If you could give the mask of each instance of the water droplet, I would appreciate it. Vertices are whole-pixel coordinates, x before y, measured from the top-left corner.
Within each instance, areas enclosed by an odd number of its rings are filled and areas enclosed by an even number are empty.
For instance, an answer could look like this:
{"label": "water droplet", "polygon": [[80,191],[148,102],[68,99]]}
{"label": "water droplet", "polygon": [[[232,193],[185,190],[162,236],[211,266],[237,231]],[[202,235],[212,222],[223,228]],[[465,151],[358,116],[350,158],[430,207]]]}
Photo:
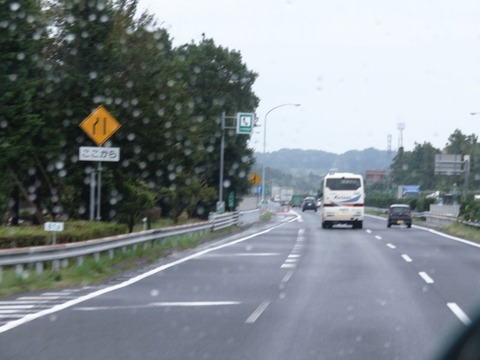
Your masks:
{"label": "water droplet", "polygon": [[21,5],[19,3],[13,2],[15,3],[11,3],[10,6],[11,11],[18,11],[20,9]]}

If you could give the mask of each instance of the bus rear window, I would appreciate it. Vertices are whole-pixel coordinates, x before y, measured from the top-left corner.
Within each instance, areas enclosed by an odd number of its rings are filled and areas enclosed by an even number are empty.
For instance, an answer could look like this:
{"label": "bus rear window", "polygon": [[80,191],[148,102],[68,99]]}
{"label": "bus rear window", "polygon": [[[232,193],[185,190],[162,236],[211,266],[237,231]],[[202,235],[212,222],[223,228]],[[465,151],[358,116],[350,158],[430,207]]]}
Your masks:
{"label": "bus rear window", "polygon": [[358,189],[361,187],[361,183],[360,179],[356,178],[340,178],[338,179],[327,179],[326,182],[326,186],[331,190],[335,191],[348,190],[353,191]]}

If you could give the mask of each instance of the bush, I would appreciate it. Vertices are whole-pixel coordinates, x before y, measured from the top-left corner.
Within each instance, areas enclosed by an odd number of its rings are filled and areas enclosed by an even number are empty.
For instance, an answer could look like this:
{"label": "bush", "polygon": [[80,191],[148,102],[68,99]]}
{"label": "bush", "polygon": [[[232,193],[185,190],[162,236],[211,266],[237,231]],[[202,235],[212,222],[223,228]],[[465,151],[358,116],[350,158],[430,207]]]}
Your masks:
{"label": "bush", "polygon": [[[123,224],[118,224],[99,222],[77,221],[67,221],[64,226],[65,230],[56,234],[56,244],[68,243],[106,237],[115,235],[124,234],[128,232],[127,226]],[[38,226],[26,226],[4,227],[0,227],[0,249],[19,247],[40,246],[52,244],[52,233],[44,231],[44,225]]]}
{"label": "bush", "polygon": [[472,199],[469,200],[461,203],[459,217],[460,217],[467,221],[478,222],[480,222],[480,201],[476,201]]}

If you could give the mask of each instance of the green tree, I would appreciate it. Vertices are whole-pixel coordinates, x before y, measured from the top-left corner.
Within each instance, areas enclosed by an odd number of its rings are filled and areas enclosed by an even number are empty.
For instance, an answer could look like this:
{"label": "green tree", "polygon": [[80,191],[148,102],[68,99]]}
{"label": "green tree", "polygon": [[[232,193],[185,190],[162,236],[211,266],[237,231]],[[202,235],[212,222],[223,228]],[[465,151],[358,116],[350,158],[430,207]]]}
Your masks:
{"label": "green tree", "polygon": [[2,180],[1,190],[12,195],[14,205],[12,214],[12,221],[14,225],[18,222],[18,205],[21,198],[26,201],[34,212],[36,222],[41,222],[41,209],[36,198],[36,192],[27,189],[27,183],[31,178],[35,170],[37,147],[35,140],[45,123],[39,106],[43,81],[43,71],[40,60],[45,37],[45,26],[42,22],[41,10],[38,1],[32,0],[27,0],[20,3],[15,1],[4,1],[0,3],[0,17],[6,26],[0,26],[0,109],[0,133],[2,156],[0,160],[0,166],[6,170],[0,175]]}
{"label": "green tree", "polygon": [[[257,74],[249,70],[242,60],[240,52],[231,50],[215,44],[213,40],[204,38],[198,44],[192,43],[184,45],[177,49],[177,57],[183,64],[183,79],[190,92],[193,102],[190,139],[195,145],[195,153],[191,160],[195,165],[195,171],[200,181],[205,181],[212,188],[219,186],[220,145],[222,135],[221,116],[224,111],[228,117],[234,115],[238,112],[254,112],[258,104],[259,100],[252,90]],[[252,150],[248,148],[248,136],[235,134],[234,130],[225,130],[224,187],[229,191],[233,191],[238,196],[245,194],[252,187],[248,182],[248,176],[254,161]],[[226,125],[231,127],[235,124],[231,119],[227,119]],[[228,192],[224,191],[224,202]]]}
{"label": "green tree", "polygon": [[426,141],[424,144],[415,143],[414,149],[411,151],[406,151],[402,148],[400,148],[391,165],[391,175],[394,186],[410,184],[420,185],[422,190],[434,189],[435,185],[434,169],[435,165],[435,154],[441,152]]}
{"label": "green tree", "polygon": [[117,213],[116,215],[120,222],[128,224],[129,232],[133,232],[134,225],[138,223],[147,213],[150,208],[154,205],[155,199],[155,194],[149,189],[148,185],[140,180],[128,180],[120,183],[121,199],[117,208]]}

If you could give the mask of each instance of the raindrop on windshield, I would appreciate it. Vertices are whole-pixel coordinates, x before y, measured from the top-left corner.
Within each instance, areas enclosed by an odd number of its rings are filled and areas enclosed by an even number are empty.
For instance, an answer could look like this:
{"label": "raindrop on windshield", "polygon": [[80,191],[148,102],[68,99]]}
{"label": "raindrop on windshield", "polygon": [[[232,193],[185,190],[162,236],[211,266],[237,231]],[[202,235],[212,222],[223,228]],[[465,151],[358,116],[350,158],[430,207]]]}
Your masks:
{"label": "raindrop on windshield", "polygon": [[18,11],[20,8],[21,7],[19,3],[15,2],[10,4],[10,9],[13,11]]}

